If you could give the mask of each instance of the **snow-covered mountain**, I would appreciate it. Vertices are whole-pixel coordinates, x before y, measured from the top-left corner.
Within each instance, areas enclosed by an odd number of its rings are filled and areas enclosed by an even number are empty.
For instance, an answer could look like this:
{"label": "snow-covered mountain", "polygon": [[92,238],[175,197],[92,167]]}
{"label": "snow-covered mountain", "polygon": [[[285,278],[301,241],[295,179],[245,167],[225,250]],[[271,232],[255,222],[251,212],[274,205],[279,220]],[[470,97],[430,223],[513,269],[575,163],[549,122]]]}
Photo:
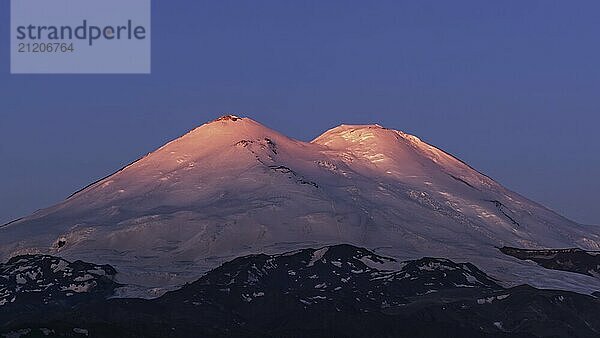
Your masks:
{"label": "snow-covered mountain", "polygon": [[547,270],[529,261],[522,261],[502,253],[498,248],[505,246],[524,248],[559,248],[576,247],[595,250],[600,249],[600,231],[594,227],[579,225],[505,188],[454,157],[414,136],[375,125],[341,125],[308,142],[291,139],[248,118],[226,116],[199,127],[107,177],[74,194],[63,202],[0,228],[0,259],[31,253],[46,253],[103,264],[110,264],[117,268],[119,282],[136,285],[143,289],[156,288],[157,294],[182,282],[194,280],[202,273],[233,257],[259,252],[276,253],[310,246],[349,243],[370,248],[401,260],[432,256],[473,263],[505,285],[526,284],[585,292],[600,291],[600,279],[561,271]]}

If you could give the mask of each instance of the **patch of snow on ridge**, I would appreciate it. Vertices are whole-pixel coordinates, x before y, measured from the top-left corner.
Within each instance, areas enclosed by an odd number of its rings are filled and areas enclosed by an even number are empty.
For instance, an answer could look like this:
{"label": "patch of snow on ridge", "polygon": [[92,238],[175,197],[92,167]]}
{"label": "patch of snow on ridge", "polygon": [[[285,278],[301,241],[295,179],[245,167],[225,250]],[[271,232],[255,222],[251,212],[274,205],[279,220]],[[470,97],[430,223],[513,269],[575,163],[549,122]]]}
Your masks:
{"label": "patch of snow on ridge", "polygon": [[51,265],[51,269],[55,272],[63,271],[68,267],[69,263],[63,260],[60,260],[57,264],[53,264]]}
{"label": "patch of snow on ridge", "polygon": [[321,260],[328,250],[328,247],[324,247],[315,251],[312,255],[311,260],[309,261],[307,266],[313,266],[317,261]]}
{"label": "patch of snow on ridge", "polygon": [[368,256],[364,256],[359,259],[359,260],[368,267],[373,269],[384,270],[393,270],[397,269],[398,270],[402,268],[405,264],[401,262],[395,261],[391,261],[387,259],[386,259],[382,261],[376,261],[372,259]]}
{"label": "patch of snow on ridge", "polygon": [[72,291],[77,293],[90,292],[88,291],[96,286],[95,282],[91,282],[93,283],[75,284],[71,284],[68,286],[61,289],[61,291]]}

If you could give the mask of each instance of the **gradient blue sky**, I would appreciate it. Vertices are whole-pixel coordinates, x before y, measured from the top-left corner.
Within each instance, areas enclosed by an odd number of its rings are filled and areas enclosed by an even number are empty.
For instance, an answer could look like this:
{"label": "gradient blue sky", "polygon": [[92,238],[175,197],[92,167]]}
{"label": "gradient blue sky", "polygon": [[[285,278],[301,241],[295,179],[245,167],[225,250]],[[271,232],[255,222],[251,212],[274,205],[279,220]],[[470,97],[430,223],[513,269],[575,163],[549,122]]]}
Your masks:
{"label": "gradient blue sky", "polygon": [[454,154],[506,186],[577,221],[590,224],[600,224],[598,193],[600,186],[600,2],[596,1],[280,1],[217,1],[177,0],[153,2],[152,75],[9,75],[9,1],[0,1],[0,64],[0,223],[60,201],[72,192],[224,112],[240,112],[286,134],[306,141],[340,123],[375,123],[409,132]]}

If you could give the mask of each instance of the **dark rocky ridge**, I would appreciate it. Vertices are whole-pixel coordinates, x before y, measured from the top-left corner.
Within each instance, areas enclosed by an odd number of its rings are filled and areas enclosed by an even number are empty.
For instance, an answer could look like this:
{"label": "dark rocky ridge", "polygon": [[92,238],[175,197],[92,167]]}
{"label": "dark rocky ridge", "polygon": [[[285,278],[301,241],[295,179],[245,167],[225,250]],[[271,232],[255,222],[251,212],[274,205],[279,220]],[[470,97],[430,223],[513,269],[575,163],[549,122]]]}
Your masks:
{"label": "dark rocky ridge", "polygon": [[529,249],[522,249],[511,247],[501,247],[500,251],[506,254],[522,260],[530,260],[547,269],[559,270],[572,272],[600,278],[600,252],[594,251],[586,251],[578,248],[560,249],[541,249],[537,250]]}
{"label": "dark rocky ridge", "polygon": [[[55,334],[72,336],[85,333],[95,337],[189,337],[193,336],[280,337],[399,337],[598,337],[600,333],[600,301],[594,297],[563,291],[541,290],[526,286],[505,289],[471,263],[456,263],[446,259],[430,258],[399,262],[350,245],[339,245],[318,249],[305,249],[279,255],[253,255],[237,258],[207,273],[196,281],[153,300],[131,299],[105,299],[106,293],[101,292],[90,302],[66,303],[50,312],[44,303],[30,303],[37,313],[13,318],[4,312],[1,333],[29,330],[28,335],[42,335],[41,329],[52,330]],[[63,275],[65,284],[72,277]],[[7,304],[9,310],[15,304]]]}
{"label": "dark rocky ridge", "polygon": [[121,285],[114,281],[115,269],[108,265],[96,265],[80,261],[70,262],[60,258],[47,255],[22,255],[11,258],[8,262],[0,264],[0,327],[9,326],[13,323],[23,320],[29,320],[38,316],[45,316],[45,312],[54,311],[63,311],[79,304],[90,303],[104,300],[113,294],[115,289]]}

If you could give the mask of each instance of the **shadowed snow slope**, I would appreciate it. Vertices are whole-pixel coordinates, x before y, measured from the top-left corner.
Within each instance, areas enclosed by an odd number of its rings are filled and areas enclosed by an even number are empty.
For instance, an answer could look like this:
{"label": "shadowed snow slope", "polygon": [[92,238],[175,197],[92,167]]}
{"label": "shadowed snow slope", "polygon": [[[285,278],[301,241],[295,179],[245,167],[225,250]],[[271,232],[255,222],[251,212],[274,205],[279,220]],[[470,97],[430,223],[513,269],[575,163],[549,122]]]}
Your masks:
{"label": "shadowed snow slope", "polygon": [[121,282],[139,286],[139,291],[155,287],[158,294],[164,289],[197,278],[199,274],[233,257],[256,252],[273,253],[320,244],[352,243],[403,259],[433,256],[472,262],[505,284],[527,283],[539,287],[551,287],[586,292],[600,290],[600,280],[593,277],[543,269],[530,262],[503,255],[496,247],[508,246],[528,248],[578,247],[588,249],[600,249],[600,239],[596,228],[577,224],[504,188],[459,160],[411,135],[374,125],[343,125],[330,130],[309,143],[291,139],[248,118],[226,116],[197,128],[111,175],[76,193],[63,202],[0,228],[0,254],[2,258],[27,253],[48,253],[116,266]]}

